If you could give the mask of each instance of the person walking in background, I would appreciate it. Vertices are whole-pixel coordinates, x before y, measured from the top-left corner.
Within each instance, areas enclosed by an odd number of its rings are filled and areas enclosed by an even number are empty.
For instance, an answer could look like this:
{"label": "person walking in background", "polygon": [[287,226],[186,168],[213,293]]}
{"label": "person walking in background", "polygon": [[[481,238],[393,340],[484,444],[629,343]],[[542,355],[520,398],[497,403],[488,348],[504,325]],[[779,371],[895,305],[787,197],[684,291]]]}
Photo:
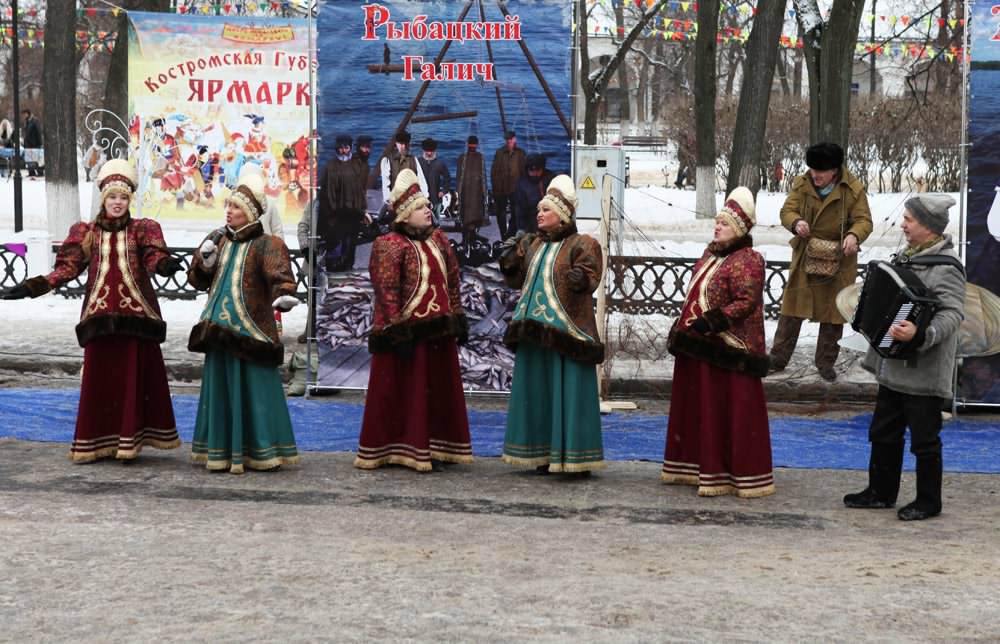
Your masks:
{"label": "person walking in background", "polygon": [[860,246],[872,231],[871,213],[864,186],[845,166],[843,149],[835,143],[817,143],[806,150],[807,172],[795,178],[780,212],[781,224],[794,235],[790,242],[793,250],[788,279],[782,298],[781,311],[770,354],[770,372],[779,372],[785,369],[794,351],[803,320],[821,323],[815,353],[815,364],[821,377],[829,382],[836,379],[835,364],[845,321],[835,306],[835,297],[840,290],[854,283],[857,277],[857,256]]}
{"label": "person walking in background", "polygon": [[113,457],[127,463],[137,458],[144,445],[169,450],[180,446],[160,344],[165,340],[166,330],[150,275],[170,276],[182,269],[181,261],[169,254],[159,224],[151,219],[132,219],[128,206],[137,185],[136,170],[125,160],[115,159],[104,164],[97,178],[102,204],[93,222],[76,222],[59,248],[52,273],[35,277],[3,294],[3,299],[38,297],[86,272],[87,280],[80,322],[76,328],[77,339],[85,351],[77,421],[70,454],[71,461],[82,463]]}
{"label": "person walking in background", "polygon": [[875,375],[878,385],[876,404],[869,431],[871,446],[867,487],[859,493],[845,495],[843,501],[848,508],[894,508],[900,485],[906,427],[910,427],[911,451],[916,456],[916,499],[897,512],[900,520],[923,520],[941,513],[943,464],[940,434],[944,403],[953,396],[953,377],[961,323],[964,317],[965,275],[951,236],[943,233],[949,222],[949,208],[957,203],[950,195],[924,193],[906,201],[901,226],[908,247],[892,261],[905,265],[913,271],[939,304],[928,324],[922,329],[905,320],[892,325],[889,332],[894,340],[912,344],[916,353],[905,359],[885,359],[870,347],[861,366]]}
{"label": "person walking in background", "polygon": [[437,157],[438,144],[432,137],[422,140],[422,155],[418,160],[427,183],[428,189],[427,195],[436,216],[441,216],[440,207],[444,194],[450,191],[451,177],[446,163]]}
{"label": "person walking in background", "polygon": [[525,172],[518,180],[513,201],[514,207],[514,220],[516,231],[522,231],[532,233],[537,232],[537,207],[554,175],[546,170],[546,161],[543,155],[532,155],[527,158]]}
{"label": "person walking in background", "polygon": [[471,442],[457,347],[468,339],[468,323],[461,303],[459,262],[446,235],[434,226],[428,198],[421,192],[416,175],[410,169],[401,170],[392,194],[393,231],[374,240],[370,263],[371,280],[374,292],[373,325],[368,344],[372,356],[366,402],[355,467],[369,470],[388,464],[399,464],[421,472],[440,469],[440,462],[472,463]]}
{"label": "person walking in background", "polygon": [[512,130],[505,133],[505,145],[496,150],[491,168],[491,182],[495,214],[501,239],[506,239],[515,233],[513,197],[518,179],[523,175],[526,161],[526,154],[521,148],[517,147],[516,133]]}
{"label": "person walking in background", "polygon": [[498,263],[508,285],[522,291],[503,341],[516,353],[502,459],[508,464],[535,467],[540,473],[563,472],[586,475],[605,466],[595,365],[604,361],[604,346],[598,334],[592,296],[602,278],[602,255],[600,244],[590,236],[578,234],[574,220],[577,202],[572,179],[565,175],[555,176],[538,205],[538,233],[523,234],[510,239]]}
{"label": "person walking in background", "polygon": [[38,119],[33,116],[30,110],[22,110],[23,122],[23,151],[25,163],[29,177],[40,177],[44,174],[41,168],[43,155],[43,139],[41,127]]}
{"label": "person walking in background", "polygon": [[712,240],[693,269],[683,307],[668,336],[668,348],[675,357],[665,453],[661,476],[663,482],[696,485],[700,496],[736,495],[745,498],[766,496],[774,493],[769,425],[762,379],[767,374],[768,360],[765,352],[763,311],[764,259],[754,248],[750,231],[755,223],[754,195],[746,187],[738,187],[730,194],[716,218]]}
{"label": "person walking in background", "polygon": [[283,360],[283,346],[278,335],[274,310],[287,311],[298,304],[288,249],[280,238],[264,234],[260,218],[267,208],[264,181],[252,174],[240,182],[225,202],[225,227],[210,234],[195,253],[188,274],[188,282],[198,290],[208,290],[208,297],[199,322],[190,333],[188,349],[206,354],[192,448],[192,459],[211,470],[242,474],[245,468],[268,470],[300,462],[279,370]]}
{"label": "person walking in background", "polygon": [[467,140],[467,151],[459,156],[457,163],[456,186],[460,217],[463,225],[463,245],[467,248],[474,241],[478,228],[486,223],[486,196],[487,192],[485,170],[485,162],[482,154],[478,150],[479,141],[477,135],[470,135]]}

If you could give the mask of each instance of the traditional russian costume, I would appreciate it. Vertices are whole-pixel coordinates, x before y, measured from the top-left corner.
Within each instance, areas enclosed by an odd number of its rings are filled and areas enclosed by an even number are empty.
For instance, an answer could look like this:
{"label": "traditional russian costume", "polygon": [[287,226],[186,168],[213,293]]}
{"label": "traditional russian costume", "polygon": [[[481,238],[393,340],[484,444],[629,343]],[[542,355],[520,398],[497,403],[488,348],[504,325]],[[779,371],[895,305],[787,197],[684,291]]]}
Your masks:
{"label": "traditional russian costume", "polygon": [[283,346],[280,341],[273,312],[275,308],[290,308],[295,302],[296,283],[291,268],[288,249],[280,238],[264,234],[259,218],[266,202],[262,181],[251,174],[228,198],[247,213],[249,222],[237,230],[228,227],[210,234],[195,255],[188,275],[189,283],[201,290],[208,289],[208,299],[199,322],[190,333],[189,350],[206,353],[192,451],[193,461],[207,464],[208,470],[227,470],[235,474],[242,473],[245,467],[262,471],[300,462],[278,367],[283,363]]}
{"label": "traditional russian costume", "polygon": [[79,408],[70,457],[74,462],[87,462],[111,456],[123,460],[135,459],[145,445],[165,449],[180,447],[160,344],[165,340],[166,329],[151,281],[151,274],[171,275],[181,268],[180,262],[169,255],[159,224],[151,219],[133,219],[127,211],[122,217],[108,217],[103,204],[110,192],[133,193],[136,183],[135,170],[124,160],[111,160],[102,167],[98,179],[103,206],[93,222],[74,223],[58,251],[53,272],[27,280],[24,285],[32,298],[43,294],[87,272],[87,280],[80,321],[75,330],[80,345],[85,349]]}
{"label": "traditional russian costume", "polygon": [[373,329],[368,341],[372,357],[364,415],[355,467],[370,470],[386,464],[400,464],[421,472],[433,469],[432,461],[467,463],[473,462],[469,426],[456,345],[467,339],[467,322],[460,298],[460,275],[458,262],[446,235],[432,226],[419,231],[406,223],[410,215],[430,203],[420,191],[416,176],[406,168],[397,177],[391,200],[396,217],[393,231],[375,240],[371,254],[370,273],[375,296]]}
{"label": "traditional russian costume", "polygon": [[774,494],[769,427],[762,377],[767,374],[768,362],[765,349],[763,315],[764,259],[752,247],[753,241],[748,232],[754,222],[753,195],[745,188],[736,188],[720,213],[740,235],[728,244],[712,242],[696,264],[682,311],[668,335],[668,348],[675,358],[666,446],[661,478],[664,482],[697,485],[699,496],[734,494],[741,497],[758,497]]}
{"label": "traditional russian costume", "polygon": [[584,472],[604,467],[604,460],[596,369],[604,358],[604,347],[598,335],[592,295],[600,283],[602,272],[602,253],[599,243],[591,237],[578,233],[572,217],[576,202],[571,180],[563,175],[554,179],[540,204],[548,204],[561,214],[562,225],[556,232],[522,235],[499,262],[509,286],[522,290],[505,335],[505,343],[516,352],[502,460],[513,465],[548,466],[549,472]]}

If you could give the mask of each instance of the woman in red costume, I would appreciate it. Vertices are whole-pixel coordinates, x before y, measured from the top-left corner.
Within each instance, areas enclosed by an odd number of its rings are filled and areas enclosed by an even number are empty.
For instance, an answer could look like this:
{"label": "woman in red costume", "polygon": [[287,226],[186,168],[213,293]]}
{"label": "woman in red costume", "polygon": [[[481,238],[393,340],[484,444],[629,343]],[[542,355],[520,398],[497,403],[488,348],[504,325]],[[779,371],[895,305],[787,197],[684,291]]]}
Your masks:
{"label": "woman in red costume", "polygon": [[695,266],[681,314],[668,335],[668,348],[675,357],[666,448],[661,477],[664,482],[696,485],[700,496],[736,495],[740,497],[759,497],[774,494],[768,416],[761,378],[767,374],[768,362],[765,350],[763,316],[764,259],[755,249],[749,232],[755,222],[754,196],[747,188],[739,187],[730,194],[715,221],[713,240]]}
{"label": "woman in red costume", "polygon": [[460,275],[457,259],[445,234],[433,226],[429,200],[420,191],[417,176],[407,168],[398,175],[389,200],[395,216],[393,231],[375,240],[369,265],[374,294],[374,322],[368,345],[372,356],[365,410],[355,467],[371,470],[385,464],[401,464],[421,472],[439,469],[438,462],[469,463],[473,458],[457,349],[468,337],[467,321],[460,300]]}
{"label": "woman in red costume", "polygon": [[87,271],[87,282],[80,323],[76,327],[77,338],[85,353],[78,416],[70,456],[74,462],[87,462],[111,456],[126,462],[136,458],[145,445],[165,449],[180,447],[161,349],[166,330],[150,277],[153,272],[166,277],[182,269],[181,262],[169,254],[159,225],[151,219],[132,219],[128,207],[137,183],[135,169],[125,160],[112,160],[103,165],[98,177],[102,206],[93,222],[74,224],[60,247],[51,274],[34,277],[4,293],[4,300],[40,296]]}

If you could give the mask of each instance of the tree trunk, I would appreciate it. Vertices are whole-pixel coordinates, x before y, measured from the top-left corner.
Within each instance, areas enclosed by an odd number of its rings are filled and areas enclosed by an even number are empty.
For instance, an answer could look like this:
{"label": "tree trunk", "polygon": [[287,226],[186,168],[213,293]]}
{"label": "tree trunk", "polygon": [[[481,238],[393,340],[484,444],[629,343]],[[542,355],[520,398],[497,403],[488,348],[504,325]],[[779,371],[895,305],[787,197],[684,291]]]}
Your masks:
{"label": "tree trunk", "polygon": [[597,124],[598,110],[611,77],[617,72],[633,44],[649,23],[664,7],[671,0],[659,0],[645,11],[642,16],[628,32],[616,52],[605,66],[593,73],[591,73],[588,46],[587,0],[578,0],[576,7],[577,35],[580,53],[579,75],[581,91],[584,97],[584,144],[592,145],[597,143]]}
{"label": "tree trunk", "polygon": [[[627,69],[627,65],[620,65],[617,72],[618,85],[621,91],[621,114],[623,123],[631,120],[629,84]],[[616,31],[615,37],[624,39],[625,35],[623,2],[618,2],[614,9],[615,13]]]}
{"label": "tree trunk", "polygon": [[715,164],[716,158],[715,139],[716,119],[715,112],[717,88],[716,83],[716,39],[718,30],[719,0],[700,0],[697,13],[699,27],[695,44],[695,58],[696,70],[694,83],[696,146],[696,217],[711,219],[715,217]]}
{"label": "tree trunk", "polygon": [[788,67],[785,54],[779,48],[779,52],[776,64],[776,68],[782,88],[782,94],[787,97],[791,95],[791,89],[788,80]]}
{"label": "tree trunk", "polygon": [[47,5],[44,41],[44,60],[43,97],[46,108],[43,126],[44,144],[47,216],[49,236],[53,239],[62,240],[72,224],[80,220],[80,205],[78,187],[76,116],[76,100],[77,60],[75,42],[76,8],[74,2],[54,2]]}
{"label": "tree trunk", "polygon": [[743,80],[740,93],[726,190],[727,194],[739,185],[747,186],[756,196],[761,180],[759,169],[765,134],[774,73],[779,51],[779,41],[783,24],[784,6],[780,2],[759,4],[745,51]]}
{"label": "tree trunk", "polygon": [[[864,0],[835,0],[831,8],[829,21],[820,28],[807,29],[804,24],[806,60],[809,77],[810,99],[810,143],[823,141],[837,143],[847,150],[849,138],[850,89],[853,69],[853,56],[860,26],[860,20],[865,4]],[[809,10],[816,6],[815,0],[795,0],[800,22],[803,18],[802,4]]]}
{"label": "tree trunk", "polygon": [[[117,35],[107,74],[103,107],[119,117],[124,124],[129,121],[127,88],[128,82],[128,21],[126,12],[121,12],[117,20]],[[170,0],[124,0],[120,6],[129,11],[167,12],[170,8]],[[112,119],[103,119],[102,125],[120,130],[122,128]],[[129,133],[122,131],[118,131],[127,141]]]}

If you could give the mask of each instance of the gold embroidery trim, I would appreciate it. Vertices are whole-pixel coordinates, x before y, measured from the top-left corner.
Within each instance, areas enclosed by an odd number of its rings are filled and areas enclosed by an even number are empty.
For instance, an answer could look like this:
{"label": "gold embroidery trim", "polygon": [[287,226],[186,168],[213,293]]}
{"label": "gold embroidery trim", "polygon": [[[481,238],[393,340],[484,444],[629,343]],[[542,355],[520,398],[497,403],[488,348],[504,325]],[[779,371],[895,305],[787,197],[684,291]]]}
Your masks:
{"label": "gold embroidery trim", "polygon": [[106,299],[110,291],[110,287],[106,286],[105,283],[110,266],[110,233],[106,231],[102,231],[101,235],[100,256],[97,279],[90,295],[85,311],[85,316],[90,316],[98,311],[107,309],[107,303]]}
{"label": "gold embroidery trim", "polygon": [[566,327],[569,334],[577,339],[593,342],[592,338],[580,330],[564,310],[556,292],[554,281],[554,264],[565,241],[560,241],[553,246],[551,242],[547,244],[546,254],[543,269],[543,289],[547,300],[552,306],[553,313]]}
{"label": "gold embroidery trim", "polygon": [[201,318],[203,320],[211,318],[211,314],[216,302],[221,293],[218,287],[224,271],[219,268],[227,265],[232,251],[232,246],[227,239],[226,243],[220,242],[220,248],[216,251],[220,254],[216,261],[212,283],[209,289],[209,299],[203,312]]}
{"label": "gold embroidery trim", "polygon": [[230,293],[232,297],[233,307],[237,316],[249,334],[256,339],[266,342],[271,342],[270,338],[260,330],[248,313],[243,299],[242,284],[246,257],[250,248],[250,243],[243,243],[238,250],[234,262],[230,286]]}
{"label": "gold embroidery trim", "polygon": [[422,246],[423,242],[417,242],[407,239],[415,252],[418,264],[418,282],[413,294],[408,298],[401,314],[401,319],[406,320],[410,318],[423,299],[430,287],[429,280],[430,268]]}
{"label": "gold embroidery trim", "polygon": [[[131,272],[128,260],[127,230],[121,230],[116,233],[116,243],[118,266],[122,276],[122,282],[129,294],[122,293],[122,287],[120,283],[118,291],[121,298],[119,306],[128,308],[133,311],[144,312],[147,317],[156,320],[161,319],[145,300],[140,291]],[[133,299],[138,306],[132,305]]]}

